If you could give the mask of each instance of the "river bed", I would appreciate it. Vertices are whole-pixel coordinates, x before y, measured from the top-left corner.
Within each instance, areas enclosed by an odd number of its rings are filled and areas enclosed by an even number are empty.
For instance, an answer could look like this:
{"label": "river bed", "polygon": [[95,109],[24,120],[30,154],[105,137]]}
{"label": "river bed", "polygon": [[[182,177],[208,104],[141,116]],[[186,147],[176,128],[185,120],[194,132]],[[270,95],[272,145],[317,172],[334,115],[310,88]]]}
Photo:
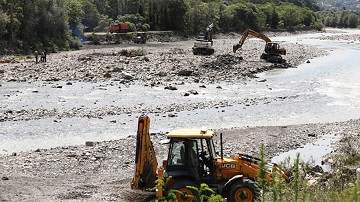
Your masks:
{"label": "river bed", "polygon": [[[100,116],[96,118],[82,117],[60,118],[53,116],[38,119],[1,122],[0,143],[0,154],[8,154],[14,152],[67,145],[82,144],[86,141],[102,141],[123,138],[136,133],[137,116],[143,113],[147,114],[152,118],[151,132],[165,132],[173,129],[187,127],[205,127],[213,129],[232,128],[238,128],[250,126],[274,126],[345,121],[351,119],[356,119],[360,117],[360,74],[357,67],[360,63],[360,42],[346,41],[320,40],[313,37],[321,37],[325,33],[317,33],[282,37],[276,37],[274,41],[280,41],[288,43],[300,43],[313,45],[327,50],[329,55],[322,57],[310,59],[310,63],[301,64],[296,68],[272,70],[256,75],[260,78],[235,83],[203,84],[196,83],[179,85],[177,91],[166,91],[162,88],[145,86],[141,83],[128,86],[111,81],[94,83],[74,82],[70,85],[61,81],[56,82],[12,83],[3,83],[0,89],[0,94],[5,95],[0,98],[1,108],[22,109],[32,109],[37,108],[69,110],[85,108],[89,109],[119,107],[127,110],[136,108],[135,112],[131,112],[118,115]],[[191,103],[199,103],[206,102],[205,106],[193,109],[169,112],[163,112],[160,108],[171,106],[175,104],[187,106]],[[183,96],[189,89],[197,89],[198,95]],[[358,29],[350,33],[360,33]],[[146,109],[159,109],[151,112]],[[199,88],[200,84],[207,87]],[[249,104],[249,100],[254,103]],[[332,35],[337,33],[328,33]]]}

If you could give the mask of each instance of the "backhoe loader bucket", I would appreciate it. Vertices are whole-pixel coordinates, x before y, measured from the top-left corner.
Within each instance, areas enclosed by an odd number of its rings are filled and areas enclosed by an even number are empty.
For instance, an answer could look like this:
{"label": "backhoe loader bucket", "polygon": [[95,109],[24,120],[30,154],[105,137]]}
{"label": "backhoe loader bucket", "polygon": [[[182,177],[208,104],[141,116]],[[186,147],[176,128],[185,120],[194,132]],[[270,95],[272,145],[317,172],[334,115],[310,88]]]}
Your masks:
{"label": "backhoe loader bucket", "polygon": [[242,46],[240,44],[237,44],[233,45],[233,51],[234,53]]}
{"label": "backhoe loader bucket", "polygon": [[150,118],[147,116],[140,116],[138,119],[138,124],[137,139],[136,146],[135,169],[135,174],[131,182],[131,188],[140,190],[148,188],[152,188],[155,186],[157,166],[157,159],[153,145],[150,139],[150,135],[149,131],[150,125]]}

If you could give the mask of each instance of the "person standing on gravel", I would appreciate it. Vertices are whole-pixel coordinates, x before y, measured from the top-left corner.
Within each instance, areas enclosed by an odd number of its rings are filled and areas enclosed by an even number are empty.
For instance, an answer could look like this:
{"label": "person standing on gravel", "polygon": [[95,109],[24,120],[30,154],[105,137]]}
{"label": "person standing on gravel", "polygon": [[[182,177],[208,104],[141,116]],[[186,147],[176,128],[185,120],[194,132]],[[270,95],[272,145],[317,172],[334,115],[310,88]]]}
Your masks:
{"label": "person standing on gravel", "polygon": [[38,55],[39,55],[37,50],[35,50],[35,54],[34,52],[35,56],[36,64],[38,63]]}
{"label": "person standing on gravel", "polygon": [[44,62],[46,62],[47,53],[45,49],[43,50],[44,56]]}
{"label": "person standing on gravel", "polygon": [[41,62],[46,62],[46,52],[44,49],[41,54]]}

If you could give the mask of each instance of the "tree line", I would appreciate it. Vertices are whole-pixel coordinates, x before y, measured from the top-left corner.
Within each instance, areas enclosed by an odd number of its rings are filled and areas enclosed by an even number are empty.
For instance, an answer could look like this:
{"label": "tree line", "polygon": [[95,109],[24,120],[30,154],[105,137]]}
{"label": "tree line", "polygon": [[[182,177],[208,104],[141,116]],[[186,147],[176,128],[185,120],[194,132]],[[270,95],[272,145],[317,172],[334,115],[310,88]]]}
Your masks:
{"label": "tree line", "polygon": [[171,30],[182,33],[192,35],[204,30],[209,24],[214,23],[214,32],[241,32],[248,28],[260,31],[271,29],[290,30],[306,28],[321,29],[322,25],[314,13],[320,9],[313,0],[274,0],[270,1],[260,0],[31,0],[0,0],[0,54],[8,53],[26,53],[45,47],[50,51],[75,49],[81,46],[80,40],[84,32],[105,32],[111,22],[125,22],[130,24],[132,30],[136,31],[161,30]]}
{"label": "tree line", "polygon": [[317,18],[321,21],[324,26],[328,27],[349,28],[357,28],[360,24],[360,17],[359,13],[351,11],[345,10],[339,11],[329,10],[326,10],[317,12],[316,13]]}

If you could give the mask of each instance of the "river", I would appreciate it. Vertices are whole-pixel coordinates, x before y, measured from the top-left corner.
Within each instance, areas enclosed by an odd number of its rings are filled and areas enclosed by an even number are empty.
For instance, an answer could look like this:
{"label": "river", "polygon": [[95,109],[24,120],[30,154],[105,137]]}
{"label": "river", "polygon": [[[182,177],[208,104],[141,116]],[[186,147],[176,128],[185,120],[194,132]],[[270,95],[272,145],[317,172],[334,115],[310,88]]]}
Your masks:
{"label": "river", "polygon": [[[226,100],[235,104],[227,107],[198,109],[196,110],[176,112],[176,117],[170,117],[166,115],[149,114],[152,120],[151,125],[151,132],[165,132],[176,128],[191,127],[205,127],[214,129],[253,126],[270,126],[343,121],[360,118],[360,73],[359,69],[360,59],[360,42],[321,40],[313,38],[328,35],[332,35],[340,33],[316,33],[273,38],[273,40],[289,43],[309,44],[328,50],[329,55],[322,57],[310,59],[310,63],[301,64],[298,68],[271,70],[257,75],[259,78],[245,84],[231,84],[221,83],[222,90],[216,87],[220,84],[210,85],[200,90],[198,96],[179,96],[179,91],[165,91],[161,88],[151,88],[138,85],[131,85],[121,89],[108,83],[88,83],[74,82],[72,86],[61,82],[57,83],[64,87],[60,90],[56,90],[51,86],[41,82],[29,83],[4,83],[0,89],[0,105],[11,109],[54,108],[91,108],[109,106],[129,107],[134,106],[155,106],[170,105],[174,103],[219,102]],[[117,116],[107,116],[96,118],[63,118],[59,120],[55,118],[45,118],[37,120],[1,122],[0,141],[0,154],[66,145],[83,144],[87,140],[99,141],[123,138],[136,133],[138,114],[129,113]],[[248,98],[268,98],[270,102],[260,102],[255,105],[246,106],[242,104],[236,104]],[[185,84],[178,89],[198,88],[199,84]],[[348,34],[359,34],[360,30],[346,30]],[[280,97],[289,97],[292,99],[277,99]],[[261,79],[266,79],[266,82],[257,82]],[[36,89],[42,89],[37,93],[33,93]],[[4,95],[13,95],[8,97]]]}

